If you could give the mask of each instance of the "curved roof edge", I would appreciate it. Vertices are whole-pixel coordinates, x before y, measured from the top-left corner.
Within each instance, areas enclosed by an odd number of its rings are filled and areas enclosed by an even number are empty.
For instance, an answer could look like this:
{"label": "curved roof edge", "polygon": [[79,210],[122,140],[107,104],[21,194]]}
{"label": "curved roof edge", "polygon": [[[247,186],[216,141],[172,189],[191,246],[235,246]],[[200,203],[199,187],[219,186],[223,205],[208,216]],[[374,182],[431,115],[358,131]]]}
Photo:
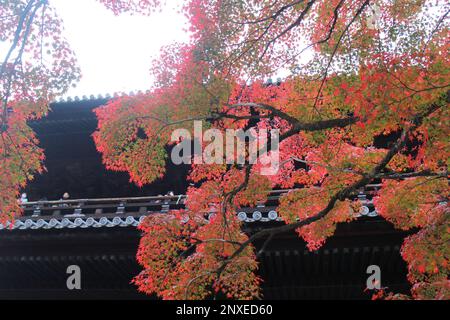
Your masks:
{"label": "curved roof edge", "polygon": [[[102,99],[108,99],[126,96],[133,96],[151,92],[148,90],[133,90],[128,92],[115,92],[103,94],[78,95],[62,97],[56,99],[51,103],[63,103],[67,102],[86,101]],[[275,80],[268,78],[265,82],[266,85],[271,85],[273,84],[278,85],[283,81],[280,77]]]}
{"label": "curved roof edge", "polygon": [[98,94],[94,95],[94,94],[78,96],[79,95],[73,96],[61,97],[54,100],[50,103],[65,103],[69,102],[88,101],[104,99],[110,99],[119,97],[130,96],[140,95],[145,93],[149,93],[151,91],[147,90],[147,91],[138,90],[136,91],[131,91],[127,93],[125,92],[117,92],[102,94]]}

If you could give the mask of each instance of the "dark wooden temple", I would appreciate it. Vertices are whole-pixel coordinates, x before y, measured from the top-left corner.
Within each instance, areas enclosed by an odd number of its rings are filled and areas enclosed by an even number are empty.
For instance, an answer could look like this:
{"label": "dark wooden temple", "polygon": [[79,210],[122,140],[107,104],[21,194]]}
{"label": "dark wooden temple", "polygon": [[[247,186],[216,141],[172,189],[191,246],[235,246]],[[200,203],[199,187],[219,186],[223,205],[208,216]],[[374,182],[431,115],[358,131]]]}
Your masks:
{"label": "dark wooden temple", "polygon": [[[187,167],[168,164],[166,178],[140,189],[129,182],[127,174],[107,171],[102,164],[91,137],[97,125],[92,109],[107,102],[107,97],[64,101],[52,104],[52,112],[46,118],[31,124],[36,131],[47,156],[46,162],[47,172],[37,178],[25,189],[29,202],[24,205],[25,214],[12,225],[0,225],[0,299],[154,299],[138,292],[130,282],[141,270],[135,258],[140,236],[136,226],[146,215],[184,206]],[[365,291],[367,275],[366,270],[369,265],[378,265],[381,270],[381,285],[397,292],[408,292],[409,286],[406,277],[406,267],[399,252],[405,233],[397,230],[378,216],[370,201],[374,185],[365,190],[359,197],[367,208],[356,221],[338,226],[336,234],[317,252],[308,252],[304,242],[293,233],[276,237],[269,245],[260,259],[259,273],[264,280],[263,287],[264,297],[268,299],[370,299],[370,292]],[[272,193],[269,201],[256,208],[248,208],[237,214],[249,233],[281,223],[274,210],[281,191]],[[81,267],[81,290],[68,290],[66,286],[66,268],[72,264]],[[67,200],[60,200],[66,191],[71,197]],[[172,191],[174,196],[157,196]]]}

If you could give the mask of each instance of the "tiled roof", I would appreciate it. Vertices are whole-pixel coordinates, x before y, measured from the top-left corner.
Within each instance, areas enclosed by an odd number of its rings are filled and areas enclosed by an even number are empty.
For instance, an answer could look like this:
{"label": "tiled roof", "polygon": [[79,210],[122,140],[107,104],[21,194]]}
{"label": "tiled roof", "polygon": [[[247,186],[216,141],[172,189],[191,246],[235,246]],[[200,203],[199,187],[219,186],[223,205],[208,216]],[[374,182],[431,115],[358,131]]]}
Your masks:
{"label": "tiled roof", "polygon": [[[76,102],[81,101],[97,100],[104,99],[108,99],[117,97],[128,96],[132,96],[137,95],[145,93],[144,92],[140,90],[136,91],[131,91],[127,93],[125,92],[117,92],[102,94],[94,94],[78,96],[72,96],[62,97],[55,99],[54,103]],[[145,91],[146,94],[150,91]]]}
{"label": "tiled roof", "polygon": [[[27,202],[22,205],[25,213],[13,223],[0,224],[0,230],[56,229],[69,228],[108,228],[137,226],[146,216],[157,213],[166,213],[170,210],[184,208],[186,195],[170,195],[168,196],[138,197],[132,198],[88,199],[49,201]],[[271,193],[266,204],[261,204],[253,208],[242,208],[237,214],[238,219],[246,223],[282,221],[276,210],[276,204],[279,198],[287,190],[278,190]],[[365,193],[360,193],[358,197],[363,205],[360,212],[354,213],[355,217],[367,216],[374,217],[378,215],[374,208],[371,200],[367,199]],[[210,212],[205,212],[205,217],[211,218],[215,213],[213,207]]]}
{"label": "tiled roof", "polygon": [[31,229],[58,229],[67,228],[71,229],[76,228],[81,228],[122,227],[137,226],[146,217],[143,215],[139,217],[130,216],[109,218],[105,217],[87,217],[83,216],[73,217],[67,217],[44,219],[27,219],[23,220],[19,219],[14,222],[12,226],[9,223],[5,225],[0,224],[0,230],[5,229],[16,229],[20,230]]}
{"label": "tiled roof", "polygon": [[[128,96],[132,96],[150,92],[150,90],[135,90],[127,92],[116,92],[101,94],[93,94],[85,95],[69,96],[57,98],[54,102],[58,103],[59,102],[63,103],[64,102],[84,101],[102,99],[109,99],[115,97]],[[278,85],[282,82],[282,78],[274,79],[270,78],[265,80],[265,85]]]}

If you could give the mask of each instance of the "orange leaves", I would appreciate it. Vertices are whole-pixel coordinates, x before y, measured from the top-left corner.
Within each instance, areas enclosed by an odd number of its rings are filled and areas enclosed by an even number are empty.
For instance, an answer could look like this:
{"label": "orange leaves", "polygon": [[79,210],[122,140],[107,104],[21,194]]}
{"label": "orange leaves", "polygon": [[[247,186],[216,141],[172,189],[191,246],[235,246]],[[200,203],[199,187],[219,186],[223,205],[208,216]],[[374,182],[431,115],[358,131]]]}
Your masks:
{"label": "orange leaves", "polygon": [[203,180],[215,180],[220,179],[222,175],[226,172],[226,164],[212,164],[208,165],[200,164],[192,164],[192,168],[189,174],[189,180],[195,182],[199,182]]}
{"label": "orange leaves", "polygon": [[319,188],[303,188],[303,189],[292,191],[282,198],[279,208],[280,213],[283,219],[287,223],[292,223],[299,219],[304,219],[316,214],[318,212],[326,205],[327,197],[324,193],[324,191]]}
{"label": "orange leaves", "polygon": [[[229,218],[225,226],[223,218],[220,214],[216,214],[210,221],[208,225],[200,229],[193,237],[203,242],[198,245],[197,252],[202,255],[204,265],[204,269],[212,268],[217,269],[225,259],[229,258],[239,247],[239,243],[245,242],[248,238],[240,229],[240,222],[235,218]],[[259,283],[260,279],[254,274],[258,266],[253,247],[249,246],[240,254],[236,258],[232,263],[227,265],[220,277],[215,279],[212,283],[212,287],[216,292],[220,291],[225,294],[228,298],[250,299],[258,297],[260,293]]]}
{"label": "orange leaves", "polygon": [[[437,57],[433,58],[422,52],[417,52],[410,54],[397,54],[390,52],[384,52],[382,53],[373,55],[373,60],[367,63],[360,71],[361,85],[359,89],[364,94],[365,100],[379,107],[384,105],[398,113],[396,116],[405,118],[420,111],[424,106],[428,105],[440,97],[447,89],[435,87],[436,90],[431,90],[433,83],[447,83],[448,79],[448,67],[442,66],[438,68],[436,58],[443,53],[435,53]],[[361,87],[366,82],[365,88]],[[439,59],[446,59],[443,56]]]}
{"label": "orange leaves", "polygon": [[395,5],[391,5],[387,4],[387,10],[389,10],[390,16],[395,19],[402,22],[410,18],[415,15],[419,14],[426,0],[401,0],[395,2]]}
{"label": "orange leaves", "polygon": [[408,237],[405,241],[401,251],[402,256],[408,264],[408,279],[413,283],[412,294],[417,299],[450,299],[450,282],[447,277],[450,272],[450,251],[449,247],[450,237],[450,221],[447,207],[447,212],[436,219],[416,234]]}
{"label": "orange leaves", "polygon": [[138,286],[140,290],[150,294],[155,293],[163,299],[204,299],[215,295],[219,292],[230,298],[249,299],[259,296],[259,279],[254,273],[257,268],[255,257],[251,246],[247,248],[236,259],[233,263],[227,266],[218,277],[217,271],[225,259],[231,255],[237,247],[237,243],[245,241],[248,237],[240,231],[240,225],[237,219],[229,219],[226,232],[220,214],[208,221],[198,216],[190,216],[187,212],[177,211],[170,214],[150,216],[141,224],[140,229],[145,233],[141,240],[138,255],[138,261],[145,269],[132,281]]}
{"label": "orange leaves", "polygon": [[267,176],[260,175],[255,173],[250,176],[247,187],[237,194],[234,200],[234,204],[239,207],[250,206],[255,206],[260,203],[264,203],[267,199],[268,193],[271,188],[271,184]]}
{"label": "orange leaves", "polygon": [[[449,140],[448,87],[449,83],[448,28],[440,19],[447,9],[443,1],[344,1],[338,0],[294,1],[282,0],[269,3],[257,0],[240,1],[190,0],[182,7],[190,21],[191,43],[184,45],[177,44],[163,48],[159,59],[154,62],[151,71],[156,83],[148,94],[118,99],[97,110],[100,125],[93,137],[108,169],[129,171],[132,180],[139,185],[153,181],[164,173],[166,147],[172,130],[183,127],[192,132],[192,119],[208,119],[211,126],[221,129],[280,129],[281,136],[297,125],[337,118],[357,117],[359,122],[342,128],[298,132],[280,143],[280,169],[277,174],[267,177],[258,175],[258,165],[253,166],[247,181],[243,170],[227,165],[194,165],[189,178],[201,186],[188,189],[187,212],[172,212],[170,216],[149,218],[142,227],[145,233],[140,246],[140,261],[145,269],[135,281],[141,290],[167,298],[204,298],[220,292],[229,297],[250,298],[258,295],[258,279],[254,273],[257,267],[252,247],[248,247],[224,269],[220,279],[214,272],[246,237],[235,217],[235,209],[241,206],[251,206],[266,200],[267,190],[273,187],[304,187],[285,196],[278,209],[282,218],[288,223],[306,219],[322,211],[337,192],[368,176],[386,154],[397,133],[410,126],[412,118],[436,104],[441,107],[408,136],[407,143],[386,167],[386,171],[406,172],[424,170],[446,170],[449,164]],[[427,227],[434,226],[445,238],[449,230],[435,226],[436,221],[448,212],[438,202],[448,197],[448,183],[442,179],[416,178],[403,181],[386,180],[375,201],[379,214],[400,228],[424,227],[423,232],[405,244],[404,257],[409,262],[416,297],[447,296],[448,282],[434,276],[446,272],[448,258],[442,249],[436,251],[430,243],[441,240]],[[333,234],[337,223],[353,220],[356,206],[347,193],[325,217],[296,231],[307,241],[310,250],[317,249]],[[139,1],[100,0],[115,12],[150,12],[159,5],[159,0]],[[292,75],[280,83],[265,84],[261,79],[290,70]],[[269,108],[234,106],[241,103],[265,103]],[[215,216],[206,222],[205,215],[213,212]],[[431,275],[427,282],[418,275]],[[217,114],[229,116],[217,121]],[[227,205],[223,202],[231,197],[233,201]]]}
{"label": "orange leaves", "polygon": [[353,16],[356,11],[361,5],[363,1],[356,1],[350,4],[340,0],[333,0],[331,1],[319,1],[316,8],[316,12],[317,14],[315,24],[314,23],[315,28],[310,32],[310,42],[314,44],[314,49],[319,52],[331,52],[336,44],[339,34],[342,33],[345,27]]}
{"label": "orange leaves", "polygon": [[[208,212],[213,206],[217,210],[222,207],[222,202],[225,196],[233,192],[242,185],[244,185],[245,179],[245,174],[243,170],[232,169],[224,173],[220,178],[215,176],[215,179],[206,181],[198,188],[189,187],[188,192],[189,199],[187,205],[192,212]],[[236,193],[233,199],[233,204],[238,207],[255,205],[260,202],[265,202],[268,194],[271,188],[270,182],[268,178],[257,173],[258,170],[254,170],[250,175],[247,183],[240,191]]]}
{"label": "orange leaves", "polygon": [[190,220],[188,224],[182,224],[178,213],[174,215],[158,215],[150,216],[138,227],[145,233],[140,242],[137,258],[144,269],[134,280],[141,291],[152,293],[156,292],[169,299],[172,290],[172,286],[176,283],[180,275],[179,264],[179,256],[191,246],[189,236],[191,230],[195,230],[198,226]]}
{"label": "orange leaves", "polygon": [[98,151],[102,153],[103,161],[109,169],[129,172],[131,181],[139,185],[150,183],[161,177],[165,173],[166,148],[170,141],[172,132],[176,129],[184,129],[193,132],[193,122],[188,120],[193,118],[201,120],[209,117],[212,111],[217,111],[228,96],[231,85],[219,76],[213,74],[210,67],[196,53],[196,47],[188,45],[175,46],[177,54],[173,54],[170,50],[163,50],[161,58],[165,62],[161,65],[155,64],[153,70],[158,85],[146,94],[140,94],[134,97],[123,97],[110,102],[105,106],[97,109],[96,113],[99,120],[97,132],[93,135]]}
{"label": "orange leaves", "polygon": [[[282,198],[278,210],[286,223],[293,223],[299,220],[301,221],[316,215],[327,206],[331,196],[326,189],[318,188],[305,188],[290,192]],[[326,239],[334,234],[337,223],[344,222],[348,222],[354,219],[354,214],[349,201],[343,201],[335,204],[334,208],[324,217],[317,221],[297,229],[298,234],[307,242],[307,245],[310,250],[317,250],[322,246]]]}
{"label": "orange leaves", "polygon": [[320,146],[311,150],[304,159],[309,167],[308,175],[313,183],[321,183],[323,187],[333,191],[356,182],[360,178],[362,173],[370,172],[382,158],[387,150],[372,148],[364,148],[351,145],[341,140],[338,133],[337,137],[333,135]]}
{"label": "orange leaves", "polygon": [[20,112],[16,112],[14,108],[10,114],[7,124],[7,129],[4,131],[0,130],[0,175],[1,179],[0,188],[0,223],[6,223],[6,221],[11,221],[16,217],[21,214],[21,209],[18,202],[20,188],[24,188],[28,181],[32,180],[36,173],[41,173],[44,169],[42,163],[44,159],[43,150],[36,146],[38,142],[33,131],[26,123],[26,118]]}
{"label": "orange leaves", "polygon": [[189,210],[197,214],[207,214],[213,207],[216,211],[220,207],[223,195],[222,191],[220,187],[220,183],[216,181],[206,181],[198,188],[194,188],[192,187],[188,188],[187,194],[189,199],[186,205]]}
{"label": "orange leaves", "polygon": [[47,114],[50,102],[57,96],[64,94],[73,83],[79,79],[80,73],[75,57],[63,35],[62,28],[62,22],[53,9],[46,1],[18,1],[4,1],[0,7],[0,38],[3,45],[3,53],[0,64],[0,98],[1,102],[0,116],[0,222],[11,221],[22,212],[17,201],[20,189],[24,187],[34,176],[44,170],[43,164],[44,156],[43,151],[38,146],[38,141],[32,129],[27,125],[27,121],[41,118]]}
{"label": "orange leaves", "polygon": [[414,284],[412,290],[413,298],[423,300],[450,300],[450,281],[444,277],[434,282],[421,282]]}
{"label": "orange leaves", "polygon": [[147,96],[143,95],[136,97],[123,97],[115,100],[105,106],[96,109],[95,111],[99,120],[99,130],[92,135],[98,150],[103,154],[103,161],[109,169],[120,171],[128,171],[130,174],[130,180],[134,182],[138,185],[149,183],[161,177],[165,171],[165,161],[167,157],[165,147],[169,140],[168,131],[163,131],[160,117],[158,111]]}
{"label": "orange leaves", "polygon": [[445,179],[428,178],[413,178],[402,181],[388,180],[383,181],[382,187],[374,201],[375,206],[380,215],[395,225],[396,228],[405,229],[409,229],[415,227],[424,227],[432,223],[449,208],[439,203],[449,196],[450,190],[448,183]]}
{"label": "orange leaves", "polygon": [[[250,299],[260,296],[259,286],[260,280],[255,273],[257,266],[256,257],[252,246],[248,246],[229,264],[222,270],[219,277],[217,272],[225,261],[239,248],[239,244],[244,242],[249,238],[241,229],[241,225],[232,206],[224,207],[224,200],[227,192],[231,192],[244,182],[244,171],[230,170],[220,178],[203,182],[199,188],[190,187],[188,191],[185,210],[171,212],[167,215],[157,215],[147,218],[140,228],[145,234],[141,240],[138,259],[145,269],[134,281],[143,292],[154,293],[165,299],[201,299],[214,296],[219,293],[229,298]],[[264,201],[270,186],[266,178],[253,173],[249,177],[248,185],[238,192],[233,200],[235,205],[254,205],[258,200]]]}
{"label": "orange leaves", "polygon": [[[63,34],[62,21],[51,6],[38,1],[29,2],[20,0],[7,2],[0,7],[0,14],[2,18],[0,24],[0,37],[5,43],[4,54],[1,58],[2,63],[4,62],[9,66],[8,70],[1,70],[0,85],[2,96],[6,94],[9,101],[24,102],[41,107],[46,104],[58,95],[64,94],[70,86],[80,78],[80,71],[75,57]],[[21,14],[25,17],[24,23],[21,25],[18,18]],[[17,32],[21,35],[14,47],[14,40]],[[11,47],[12,53],[6,61],[6,53]],[[29,24],[29,35],[25,37],[27,26]]]}
{"label": "orange leaves", "polygon": [[414,163],[416,167],[437,171],[448,168],[450,159],[450,108],[444,108],[425,121],[423,126],[417,131],[424,137],[423,142],[419,149]]}
{"label": "orange leaves", "polygon": [[305,137],[301,134],[297,134],[286,139],[280,143],[280,167],[277,174],[266,176],[271,180],[273,187],[291,188],[298,184],[309,185],[311,181],[309,175],[302,169],[298,169],[296,166],[296,159],[301,159],[310,151],[310,147]]}

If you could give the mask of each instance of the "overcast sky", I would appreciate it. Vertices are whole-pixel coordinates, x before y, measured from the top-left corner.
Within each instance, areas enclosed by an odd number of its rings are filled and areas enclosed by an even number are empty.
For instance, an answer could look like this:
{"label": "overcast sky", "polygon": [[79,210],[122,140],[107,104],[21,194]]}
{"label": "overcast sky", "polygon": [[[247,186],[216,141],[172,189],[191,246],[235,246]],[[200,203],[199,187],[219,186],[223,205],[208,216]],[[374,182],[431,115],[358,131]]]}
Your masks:
{"label": "overcast sky", "polygon": [[150,64],[152,57],[157,57],[161,46],[177,41],[188,41],[188,34],[183,30],[186,26],[186,20],[184,16],[177,12],[176,5],[177,1],[169,1],[170,5],[161,13],[155,13],[149,17],[124,15],[120,16],[115,16],[95,0],[78,0],[74,1],[62,0],[51,0],[51,4],[56,8],[64,23],[66,36],[77,56],[83,76],[76,88],[70,90],[67,96],[97,95],[122,91],[128,92],[148,89],[152,80],[149,75]]}

